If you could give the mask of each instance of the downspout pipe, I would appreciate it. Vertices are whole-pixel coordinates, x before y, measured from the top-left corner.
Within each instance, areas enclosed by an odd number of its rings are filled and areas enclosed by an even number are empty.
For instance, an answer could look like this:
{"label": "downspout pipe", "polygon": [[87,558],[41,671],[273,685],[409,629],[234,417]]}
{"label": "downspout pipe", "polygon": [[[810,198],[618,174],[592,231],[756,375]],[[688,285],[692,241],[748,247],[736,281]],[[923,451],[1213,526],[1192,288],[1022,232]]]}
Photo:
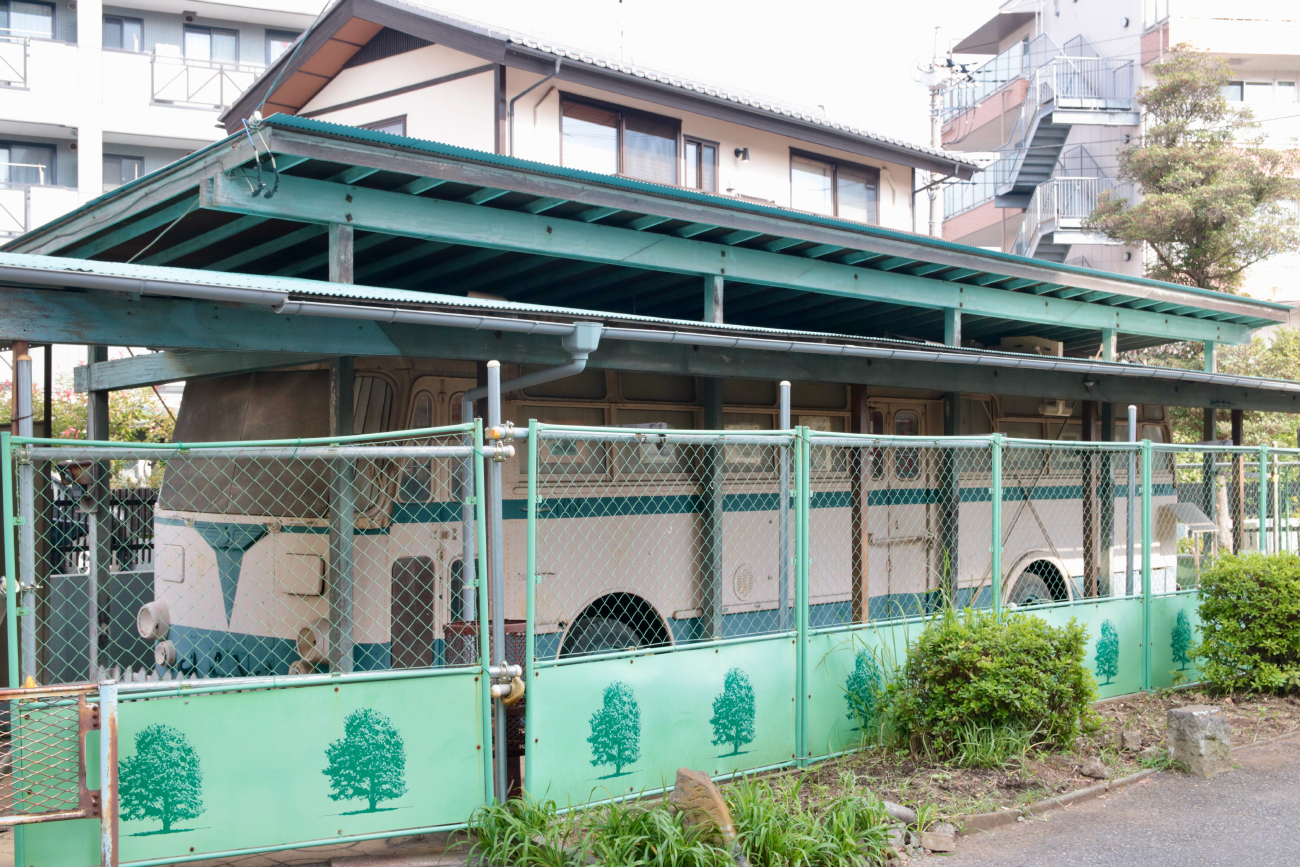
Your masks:
{"label": "downspout pipe", "polygon": [[558,76],[561,70],[562,58],[556,57],[554,71],[533,84],[508,101],[508,155],[512,157],[515,155],[514,144],[514,131],[515,107],[517,102],[534,90]]}

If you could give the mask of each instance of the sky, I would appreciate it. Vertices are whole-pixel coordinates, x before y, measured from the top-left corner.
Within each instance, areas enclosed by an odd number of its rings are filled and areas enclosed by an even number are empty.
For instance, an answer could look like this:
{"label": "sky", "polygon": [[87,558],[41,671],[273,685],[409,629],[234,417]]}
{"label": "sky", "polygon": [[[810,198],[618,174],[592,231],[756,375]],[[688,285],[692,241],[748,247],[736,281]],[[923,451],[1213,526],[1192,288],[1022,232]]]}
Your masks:
{"label": "sky", "polygon": [[828,117],[911,142],[929,144],[928,93],[917,81],[917,64],[928,62],[936,45],[936,24],[940,53],[997,12],[998,0],[804,0],[780,4],[767,0],[724,2],[717,0],[417,0],[426,5],[476,20],[553,38],[558,42],[621,58],[634,63],[811,107],[824,106]]}

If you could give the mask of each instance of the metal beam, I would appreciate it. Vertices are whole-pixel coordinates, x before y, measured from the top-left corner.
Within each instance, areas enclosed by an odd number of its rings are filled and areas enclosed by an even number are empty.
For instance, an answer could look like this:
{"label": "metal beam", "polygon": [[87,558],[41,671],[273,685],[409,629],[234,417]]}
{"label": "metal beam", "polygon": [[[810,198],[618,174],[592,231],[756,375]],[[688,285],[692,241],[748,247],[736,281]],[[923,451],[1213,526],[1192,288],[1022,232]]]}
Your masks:
{"label": "metal beam", "polygon": [[172,382],[308,364],[331,358],[333,354],[253,351],[248,353],[217,350],[168,350],[74,367],[74,390],[79,393],[91,391],[113,391],[159,385]]}
{"label": "metal beam", "polygon": [[222,175],[200,189],[203,207],[312,223],[345,222],[349,214],[357,230],[415,237],[503,250],[697,275],[724,275],[730,280],[879,301],[906,302],[911,306],[940,310],[961,305],[965,313],[1052,325],[1093,329],[1111,326],[1128,333],[1171,339],[1244,343],[1250,339],[1250,329],[1243,326],[1093,305],[931,279],[694,240],[559,219],[291,177],[282,178],[281,191],[272,201],[249,196],[246,189]]}
{"label": "metal beam", "polygon": [[[277,315],[268,309],[146,296],[134,301],[113,295],[0,287],[0,307],[6,311],[6,329],[12,338],[44,343],[131,345],[147,333],[151,344],[168,349],[203,348],[238,352],[288,352],[358,356],[421,357],[460,360],[500,359],[504,363],[559,365],[570,360],[558,339],[544,336],[302,316]],[[918,360],[874,359],[606,340],[588,364],[595,368],[684,375],[755,378],[916,388],[917,382],[940,382],[953,391],[1128,403],[1231,408],[1300,413],[1300,395],[1225,384],[1178,382],[1150,377],[1089,375],[1090,390],[1079,373]]]}

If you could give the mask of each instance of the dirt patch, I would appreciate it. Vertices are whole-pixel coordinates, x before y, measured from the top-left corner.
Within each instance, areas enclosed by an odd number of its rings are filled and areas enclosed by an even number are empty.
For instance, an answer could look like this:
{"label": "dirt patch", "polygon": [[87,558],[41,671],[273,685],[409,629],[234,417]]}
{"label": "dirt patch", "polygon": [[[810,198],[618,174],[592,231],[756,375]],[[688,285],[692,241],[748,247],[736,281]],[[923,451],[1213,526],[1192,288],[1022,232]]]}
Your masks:
{"label": "dirt patch", "polygon": [[1122,731],[1136,731],[1142,735],[1143,745],[1163,745],[1165,741],[1167,712],[1172,708],[1196,704],[1205,704],[1219,707],[1229,722],[1233,747],[1270,739],[1300,731],[1300,698],[1253,695],[1216,696],[1193,690],[1161,692],[1112,700],[1096,707],[1103,721],[1104,733],[1113,735]]}

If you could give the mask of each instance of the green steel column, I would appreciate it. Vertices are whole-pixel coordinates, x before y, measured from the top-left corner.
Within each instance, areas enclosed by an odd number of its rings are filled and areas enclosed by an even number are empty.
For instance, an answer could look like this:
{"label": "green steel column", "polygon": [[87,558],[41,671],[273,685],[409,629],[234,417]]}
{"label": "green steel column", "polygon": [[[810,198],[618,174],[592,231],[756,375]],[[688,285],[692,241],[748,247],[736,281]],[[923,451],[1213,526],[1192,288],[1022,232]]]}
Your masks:
{"label": "green steel column", "polygon": [[16,594],[16,540],[14,518],[15,510],[12,445],[10,432],[0,433],[0,509],[3,513],[3,540],[6,624],[6,636],[8,651],[8,684],[12,689],[20,686],[18,661],[19,656]]}
{"label": "green steel column", "polygon": [[808,687],[807,667],[808,617],[809,531],[809,439],[807,427],[799,427],[795,445],[798,450],[795,464],[796,498],[796,566],[795,574],[796,636],[796,753],[798,766],[806,766],[808,758],[807,717]]}
{"label": "green steel column", "polygon": [[481,418],[476,418],[474,430],[474,494],[475,524],[478,566],[476,570],[479,652],[481,672],[480,685],[481,746],[486,800],[489,804],[496,800],[495,785],[495,771],[492,746],[493,742],[489,636],[489,616],[487,592],[487,575],[486,552],[487,548],[485,507],[486,495],[483,461],[483,430]]}
{"label": "green steel column", "polygon": [[[524,671],[525,692],[534,692],[537,687],[537,677],[535,671],[535,595],[536,573],[536,529],[538,498],[537,474],[538,460],[538,439],[537,420],[529,419],[527,447],[528,452],[526,554],[526,629]],[[529,792],[529,783],[535,779],[533,772],[537,741],[530,745],[525,738],[524,759],[525,764],[524,779],[525,792]],[[525,700],[525,733],[535,731],[533,724],[535,696],[530,700]]]}
{"label": "green steel column", "polygon": [[1002,435],[996,433],[991,436],[991,479],[990,483],[991,523],[990,556],[992,588],[992,606],[995,613],[1001,613],[1002,607]]}
{"label": "green steel column", "polygon": [[1269,447],[1265,444],[1260,446],[1260,452],[1258,460],[1258,542],[1257,546],[1260,553],[1267,553],[1268,548],[1267,531],[1267,525],[1269,513],[1268,504],[1268,494],[1269,484],[1268,479]]}
{"label": "green steel column", "polygon": [[1149,690],[1151,686],[1151,596],[1152,542],[1152,490],[1153,448],[1150,440],[1143,440],[1141,447],[1141,578],[1142,600],[1142,690]]}

